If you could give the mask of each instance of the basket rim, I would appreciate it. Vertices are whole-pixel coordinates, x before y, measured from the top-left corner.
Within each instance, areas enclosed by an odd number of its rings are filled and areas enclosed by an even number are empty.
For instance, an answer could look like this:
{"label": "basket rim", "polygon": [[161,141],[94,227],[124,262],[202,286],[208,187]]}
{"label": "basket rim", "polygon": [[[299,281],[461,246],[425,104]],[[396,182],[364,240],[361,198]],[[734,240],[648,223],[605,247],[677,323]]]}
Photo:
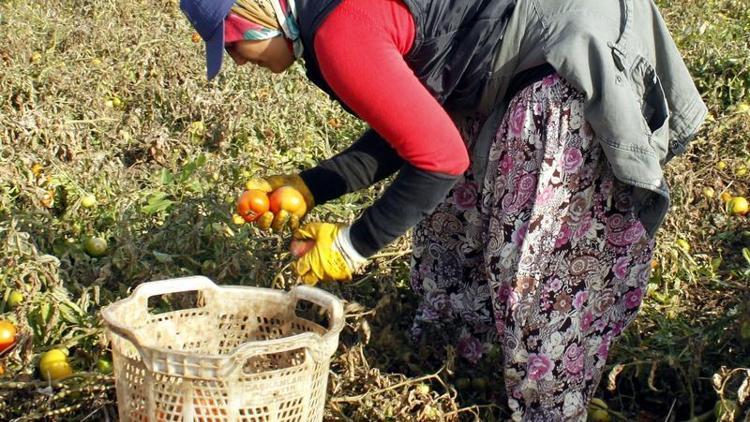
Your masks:
{"label": "basket rim", "polygon": [[[314,342],[325,342],[331,333],[327,333],[323,335],[313,332],[305,332],[279,338],[266,340],[251,341],[245,342],[237,346],[227,353],[206,353],[194,352],[177,349],[173,349],[157,346],[151,346],[138,341],[138,344],[132,340],[112,329],[110,325],[106,323],[108,331],[123,338],[128,341],[136,347],[165,354],[180,355],[193,358],[218,359],[224,359],[233,357],[242,349],[251,345],[258,348],[279,346],[288,343],[298,343],[302,340],[310,340]],[[298,347],[305,347],[303,344]],[[308,339],[311,337],[316,337],[313,339]],[[289,350],[295,349],[291,347]]]}
{"label": "basket rim", "polygon": [[[211,360],[232,359],[250,347],[259,349],[275,347],[282,351],[282,347],[286,347],[290,350],[328,342],[332,337],[337,339],[345,324],[342,300],[322,289],[304,285],[295,286],[289,291],[264,287],[233,285],[220,286],[204,276],[191,276],[143,283],[137,286],[131,295],[110,304],[101,309],[100,313],[106,329],[131,343],[144,359],[144,350],[156,353]],[[142,304],[147,302],[148,297],[161,294],[191,291],[212,290],[220,292],[235,290],[262,292],[264,295],[290,299],[309,300],[326,309],[330,314],[329,327],[321,327],[325,330],[323,334],[310,331],[274,339],[244,342],[227,353],[200,353],[168,348],[142,342],[142,337],[132,329],[116,322],[115,313],[120,308],[141,299]],[[158,290],[163,286],[165,291]]]}

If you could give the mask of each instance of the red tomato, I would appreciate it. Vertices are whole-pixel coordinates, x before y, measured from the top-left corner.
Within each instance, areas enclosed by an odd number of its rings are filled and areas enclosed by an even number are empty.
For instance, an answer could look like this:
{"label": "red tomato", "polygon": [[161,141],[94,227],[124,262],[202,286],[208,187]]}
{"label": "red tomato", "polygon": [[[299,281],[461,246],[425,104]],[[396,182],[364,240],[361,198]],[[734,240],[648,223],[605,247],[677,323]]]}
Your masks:
{"label": "red tomato", "polygon": [[280,210],[284,210],[301,218],[307,210],[307,206],[303,196],[298,190],[290,186],[283,186],[278,188],[271,193],[269,198],[270,204],[270,210],[276,215]]}
{"label": "red tomato", "polygon": [[269,199],[265,192],[260,190],[252,189],[243,192],[237,203],[237,213],[241,216],[248,222],[252,222],[254,221],[269,210]]}
{"label": "red tomato", "polygon": [[4,352],[14,345],[17,333],[17,330],[15,326],[12,322],[5,320],[0,320],[0,353]]}

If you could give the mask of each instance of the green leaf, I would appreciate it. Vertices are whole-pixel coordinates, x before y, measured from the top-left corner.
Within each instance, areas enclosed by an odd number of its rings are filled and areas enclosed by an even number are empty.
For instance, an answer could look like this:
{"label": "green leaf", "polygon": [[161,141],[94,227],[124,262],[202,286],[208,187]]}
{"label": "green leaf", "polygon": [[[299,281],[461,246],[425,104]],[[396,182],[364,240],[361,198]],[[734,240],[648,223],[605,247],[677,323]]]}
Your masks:
{"label": "green leaf", "polygon": [[202,188],[200,181],[196,180],[194,180],[186,184],[186,189],[192,192],[201,192]]}
{"label": "green leaf", "polygon": [[83,322],[78,311],[74,305],[70,303],[65,302],[60,304],[59,308],[61,318],[65,321],[71,324],[80,324]]}
{"label": "green leaf", "polygon": [[172,173],[169,169],[163,168],[162,168],[160,176],[161,184],[166,185],[171,183],[174,179],[174,177]]}
{"label": "green leaf", "polygon": [[184,182],[190,177],[191,177],[197,168],[195,161],[192,161],[184,165],[180,173],[180,182]]}
{"label": "green leaf", "polygon": [[749,266],[750,264],[750,248],[743,248],[742,251],[743,256],[748,264]]}
{"label": "green leaf", "polygon": [[711,268],[713,271],[714,272],[718,271],[722,263],[722,257],[716,257],[711,260]]}
{"label": "green leaf", "polygon": [[167,199],[167,194],[162,192],[156,192],[151,195],[148,200],[148,204],[142,208],[142,211],[147,214],[153,214],[167,210],[174,202],[174,201]]}
{"label": "green leaf", "polygon": [[205,154],[201,154],[194,160],[185,164],[181,171],[180,176],[180,181],[183,182],[192,176],[198,168],[202,166],[206,163],[206,159]]}
{"label": "green leaf", "polygon": [[158,262],[164,264],[168,264],[173,262],[172,255],[166,253],[162,253],[157,251],[153,251],[152,253]]}

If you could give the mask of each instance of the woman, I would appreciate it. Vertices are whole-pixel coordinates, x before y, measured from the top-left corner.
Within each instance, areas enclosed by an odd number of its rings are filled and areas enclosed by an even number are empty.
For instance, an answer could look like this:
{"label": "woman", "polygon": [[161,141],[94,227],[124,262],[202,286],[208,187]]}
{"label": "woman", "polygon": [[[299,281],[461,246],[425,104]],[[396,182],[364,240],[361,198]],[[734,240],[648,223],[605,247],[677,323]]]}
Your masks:
{"label": "woman", "polygon": [[[315,246],[295,263],[295,270],[305,282],[347,280],[368,257],[414,226],[411,286],[423,299],[412,331],[419,336],[429,326],[444,334],[458,326],[458,351],[471,362],[481,358],[483,343],[497,342],[503,347],[505,385],[514,420],[583,420],[613,341],[634,318],[644,296],[653,248],[653,236],[668,209],[669,196],[661,168],[675,154],[682,152],[704,119],[706,109],[657,10],[650,0],[371,0],[182,0],[181,8],[205,41],[209,79],[219,73],[224,48],[238,65],[251,62],[279,73],[303,57],[309,79],[371,127],[345,151],[297,175],[278,175],[259,182],[268,191],[288,184],[302,193],[309,208],[399,173],[383,194],[351,226],[312,222],[295,231],[294,238],[314,240]],[[287,223],[286,216],[276,216],[275,227]]]}

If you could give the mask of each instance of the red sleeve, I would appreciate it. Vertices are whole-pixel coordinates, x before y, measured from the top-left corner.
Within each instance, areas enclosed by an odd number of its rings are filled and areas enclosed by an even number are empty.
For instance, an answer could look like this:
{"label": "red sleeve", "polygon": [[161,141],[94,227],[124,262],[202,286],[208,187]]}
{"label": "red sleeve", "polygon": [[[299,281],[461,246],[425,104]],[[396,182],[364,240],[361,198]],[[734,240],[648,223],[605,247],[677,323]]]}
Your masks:
{"label": "red sleeve", "polygon": [[322,74],[331,88],[342,101],[392,145],[403,159],[422,170],[452,175],[462,174],[469,165],[468,153],[458,130],[444,109],[423,85],[408,66],[403,57],[409,50],[414,39],[414,24],[409,10],[398,0],[363,1],[359,0],[344,0],[327,18],[318,30],[314,41],[316,54]]}

